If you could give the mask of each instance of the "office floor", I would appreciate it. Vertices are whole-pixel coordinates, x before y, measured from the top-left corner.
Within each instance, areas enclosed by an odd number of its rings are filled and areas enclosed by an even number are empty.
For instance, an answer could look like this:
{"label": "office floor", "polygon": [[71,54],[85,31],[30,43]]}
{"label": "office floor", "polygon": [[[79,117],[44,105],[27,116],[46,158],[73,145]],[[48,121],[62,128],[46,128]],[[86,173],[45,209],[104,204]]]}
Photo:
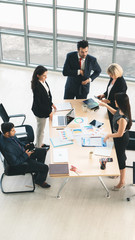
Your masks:
{"label": "office floor", "polygon": [[[113,180],[104,176],[104,180],[111,193],[111,198],[107,199],[105,196],[105,191],[97,178],[78,178],[70,179],[61,194],[62,198],[59,200],[55,198],[58,189],[63,179],[49,178],[48,176],[48,182],[52,185],[51,189],[45,190],[37,186],[34,193],[15,194],[5,195],[0,192],[0,238],[3,240],[49,240],[115,240],[134,240],[135,232],[134,224],[135,222],[135,198],[128,203],[125,198],[135,193],[135,187],[131,185],[132,183],[132,169],[127,169],[126,174],[126,179],[127,187],[119,192],[112,192],[111,187],[118,183],[118,179]],[[27,115],[26,123],[32,125],[34,129],[36,129],[36,122],[31,110],[32,96],[30,85],[33,69],[29,69],[11,66],[1,65],[0,68],[0,102],[2,102],[9,114],[24,113]],[[64,86],[66,78],[60,73],[49,72],[47,82],[49,83],[53,97],[53,101],[55,102],[63,99]],[[89,96],[96,95],[104,92],[108,80],[99,78],[91,84],[91,92]],[[128,83],[128,93],[130,97],[131,104],[134,106],[135,93],[135,83]],[[128,160],[128,164],[132,164],[133,160],[135,160],[135,155],[133,151],[127,151]],[[46,125],[45,143],[49,143],[49,139],[48,124]],[[132,115],[135,120],[135,109],[132,107]],[[0,174],[2,173],[3,169],[1,162],[0,165]],[[46,161],[49,164],[49,152]]]}

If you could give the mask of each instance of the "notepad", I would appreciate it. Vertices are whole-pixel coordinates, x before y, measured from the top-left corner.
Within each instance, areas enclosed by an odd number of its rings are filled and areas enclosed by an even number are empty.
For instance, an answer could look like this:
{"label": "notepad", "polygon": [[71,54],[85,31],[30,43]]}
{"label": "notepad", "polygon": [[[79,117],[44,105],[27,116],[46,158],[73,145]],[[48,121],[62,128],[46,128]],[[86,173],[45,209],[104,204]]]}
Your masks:
{"label": "notepad", "polygon": [[53,162],[55,163],[59,163],[64,162],[62,163],[67,162],[68,162],[68,149],[66,148],[54,148],[53,151]]}
{"label": "notepad", "polygon": [[60,147],[61,146],[73,144],[73,141],[69,140],[62,140],[58,137],[52,137],[54,138],[50,138],[51,144],[52,142],[53,147]]}
{"label": "notepad", "polygon": [[56,111],[61,111],[68,110],[72,109],[72,107],[70,103],[71,102],[62,102],[64,103],[59,103],[55,104],[55,105],[57,109]]}
{"label": "notepad", "polygon": [[53,177],[65,176],[69,176],[69,165],[67,164],[49,164],[49,175]]}

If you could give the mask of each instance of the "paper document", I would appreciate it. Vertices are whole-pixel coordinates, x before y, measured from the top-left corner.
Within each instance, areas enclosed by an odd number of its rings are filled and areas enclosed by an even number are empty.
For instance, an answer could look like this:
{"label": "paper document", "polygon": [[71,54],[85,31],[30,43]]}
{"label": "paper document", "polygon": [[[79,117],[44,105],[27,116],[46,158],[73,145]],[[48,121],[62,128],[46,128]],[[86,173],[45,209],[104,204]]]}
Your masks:
{"label": "paper document", "polygon": [[112,149],[113,145],[113,142],[109,142],[108,144],[107,142],[107,147],[103,148],[97,148],[99,147],[95,148],[94,154],[96,155],[105,156],[111,156]]}
{"label": "paper document", "polygon": [[56,163],[60,162],[60,163],[64,162],[68,162],[68,149],[66,148],[54,148],[53,151],[53,162]]}
{"label": "paper document", "polygon": [[70,103],[71,102],[65,102],[56,104],[55,105],[57,109],[56,111],[61,111],[68,110],[72,109],[72,107]]}

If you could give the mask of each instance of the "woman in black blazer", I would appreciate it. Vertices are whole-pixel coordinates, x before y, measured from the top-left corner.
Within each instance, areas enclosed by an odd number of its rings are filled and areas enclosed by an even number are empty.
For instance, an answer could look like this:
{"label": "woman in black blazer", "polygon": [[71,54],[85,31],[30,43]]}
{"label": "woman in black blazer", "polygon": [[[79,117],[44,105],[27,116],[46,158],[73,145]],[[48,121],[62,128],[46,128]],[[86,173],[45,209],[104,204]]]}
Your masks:
{"label": "woman in black blazer", "polygon": [[38,66],[37,66],[33,74],[32,80],[31,82],[31,86],[33,93],[33,99],[32,110],[34,114],[36,117],[37,123],[36,142],[36,147],[47,147],[48,145],[43,144],[44,132],[46,122],[46,118],[50,117],[51,120],[53,115],[52,110],[53,107],[56,111],[56,109],[55,105],[52,102],[52,97],[49,86],[46,81],[47,76],[47,72],[48,73],[46,68],[40,65]]}
{"label": "woman in black blazer", "polygon": [[[107,72],[110,77],[110,80],[107,86],[107,88],[104,94],[96,96],[103,102],[109,104],[112,108],[117,109],[116,105],[115,104],[115,94],[121,92],[126,93],[127,89],[127,85],[125,80],[123,76],[123,70],[120,65],[116,64],[117,63],[113,63],[108,67]],[[113,118],[112,114],[108,111],[110,123],[112,129],[112,118]]]}

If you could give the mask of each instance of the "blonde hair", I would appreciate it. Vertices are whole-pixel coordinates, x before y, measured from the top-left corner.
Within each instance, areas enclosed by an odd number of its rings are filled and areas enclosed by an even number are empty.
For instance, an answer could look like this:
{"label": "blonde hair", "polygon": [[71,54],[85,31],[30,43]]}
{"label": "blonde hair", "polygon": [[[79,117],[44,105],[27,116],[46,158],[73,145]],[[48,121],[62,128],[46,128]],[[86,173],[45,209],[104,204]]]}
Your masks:
{"label": "blonde hair", "polygon": [[116,78],[121,77],[123,74],[123,69],[122,68],[119,64],[113,63],[111,64],[110,64],[107,70],[107,74],[112,76]]}

